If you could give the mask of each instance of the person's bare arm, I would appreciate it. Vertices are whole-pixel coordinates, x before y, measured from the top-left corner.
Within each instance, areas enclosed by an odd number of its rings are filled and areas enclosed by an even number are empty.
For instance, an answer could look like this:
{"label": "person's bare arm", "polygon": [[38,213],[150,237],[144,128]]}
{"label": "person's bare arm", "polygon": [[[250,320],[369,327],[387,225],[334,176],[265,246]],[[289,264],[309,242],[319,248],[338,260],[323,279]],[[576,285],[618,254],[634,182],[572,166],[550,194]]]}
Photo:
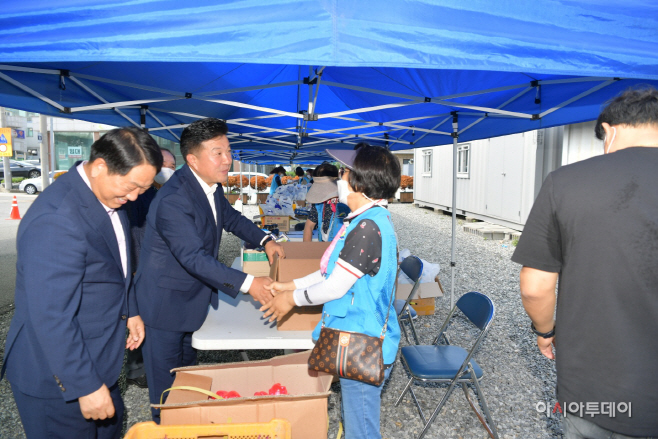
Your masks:
{"label": "person's bare arm", "polygon": [[310,220],[305,221],[305,225],[303,233],[303,242],[310,242],[312,241],[313,233],[316,223]]}
{"label": "person's bare arm", "polygon": [[[520,276],[520,283],[521,297],[526,312],[532,321],[537,331],[547,333],[554,329],[555,324],[554,315],[556,303],[556,293],[555,291],[558,277],[558,273],[548,272],[524,266],[521,271]],[[538,336],[537,341],[538,346],[542,354],[551,359],[555,358],[552,348],[554,337],[549,338],[545,338]]]}

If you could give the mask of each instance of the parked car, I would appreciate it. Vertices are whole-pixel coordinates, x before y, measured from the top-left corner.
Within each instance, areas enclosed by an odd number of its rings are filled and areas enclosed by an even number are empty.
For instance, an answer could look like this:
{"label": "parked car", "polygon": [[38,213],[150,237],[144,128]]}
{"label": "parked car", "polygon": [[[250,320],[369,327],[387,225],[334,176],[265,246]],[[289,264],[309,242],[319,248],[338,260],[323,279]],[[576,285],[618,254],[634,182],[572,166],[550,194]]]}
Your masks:
{"label": "parked car", "polygon": [[[16,177],[35,178],[41,176],[41,171],[39,166],[36,166],[29,163],[25,163],[21,161],[10,160],[10,167],[12,174],[12,178]],[[0,159],[0,178],[4,178],[4,161]]]}
{"label": "parked car", "polygon": [[[19,186],[19,190],[24,191],[28,194],[32,195],[43,190],[42,185],[42,181],[41,176],[34,178],[26,179],[21,182]],[[68,172],[65,170],[58,170],[54,171],[51,171],[49,177],[51,185],[52,184],[54,176],[59,173],[63,173]]]}

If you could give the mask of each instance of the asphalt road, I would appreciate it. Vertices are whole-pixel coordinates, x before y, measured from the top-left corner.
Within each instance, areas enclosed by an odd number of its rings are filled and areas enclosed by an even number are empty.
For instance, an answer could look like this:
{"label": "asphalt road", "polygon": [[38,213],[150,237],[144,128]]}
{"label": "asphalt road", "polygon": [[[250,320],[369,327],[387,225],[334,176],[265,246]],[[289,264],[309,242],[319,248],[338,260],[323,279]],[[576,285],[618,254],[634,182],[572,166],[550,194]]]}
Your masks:
{"label": "asphalt road", "polygon": [[10,215],[12,202],[14,195],[16,195],[19,208],[19,212],[22,217],[37,197],[37,195],[18,194],[8,193],[0,193],[0,311],[13,303],[16,273],[16,236],[20,220],[8,220]]}

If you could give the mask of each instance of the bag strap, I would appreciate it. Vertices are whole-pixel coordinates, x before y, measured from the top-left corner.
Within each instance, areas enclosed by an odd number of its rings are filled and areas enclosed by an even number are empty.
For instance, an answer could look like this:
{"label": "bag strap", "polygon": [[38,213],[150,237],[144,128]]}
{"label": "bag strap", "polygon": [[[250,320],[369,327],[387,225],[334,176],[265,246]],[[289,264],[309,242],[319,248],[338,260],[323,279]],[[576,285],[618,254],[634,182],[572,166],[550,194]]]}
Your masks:
{"label": "bag strap", "polygon": [[381,335],[380,333],[380,338],[384,338],[385,337],[385,333],[387,329],[387,325],[390,314],[391,307],[396,290],[397,286],[397,279],[399,272],[396,275],[394,286],[393,286],[389,303],[388,308],[387,314],[383,327]]}
{"label": "bag strap", "polygon": [[162,392],[160,400],[160,405],[164,404],[163,403],[164,394],[169,391],[174,390],[186,390],[193,391],[204,394],[213,398],[214,399],[223,399],[222,397],[214,393],[207,390],[196,387],[190,386],[174,386],[167,389]]}

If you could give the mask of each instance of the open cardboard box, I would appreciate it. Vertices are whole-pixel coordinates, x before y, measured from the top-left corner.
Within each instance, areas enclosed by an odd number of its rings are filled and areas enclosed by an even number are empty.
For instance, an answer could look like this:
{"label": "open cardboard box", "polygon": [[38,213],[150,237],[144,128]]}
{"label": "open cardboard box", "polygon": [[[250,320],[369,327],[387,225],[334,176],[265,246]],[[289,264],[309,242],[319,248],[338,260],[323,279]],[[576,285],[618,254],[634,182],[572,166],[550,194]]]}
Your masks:
{"label": "open cardboard box", "polygon": [[[435,278],[435,282],[424,282],[420,284],[418,289],[413,299],[420,299],[442,297],[443,295],[443,288],[437,275]],[[396,299],[406,300],[408,297],[413,287],[413,283],[402,283],[399,278],[398,281],[396,291]]]}
{"label": "open cardboard box", "polygon": [[[292,437],[310,439],[327,439],[328,398],[332,379],[331,375],[307,369],[307,363],[310,351],[275,357],[269,360],[186,367],[175,369],[176,377],[173,386],[191,386],[214,392],[218,390],[234,390],[244,397],[231,399],[213,400],[201,393],[188,390],[171,390],[164,405],[153,405],[161,410],[161,425],[176,425],[267,422],[275,418],[287,419],[292,425]],[[275,382],[287,387],[288,395],[272,396],[251,396],[258,391],[267,391]]]}
{"label": "open cardboard box", "polygon": [[[280,259],[275,255],[274,260],[270,268],[270,277],[276,281],[286,282],[303,277],[320,269],[320,262],[323,255],[330,243],[324,242],[286,242],[282,244],[286,255],[285,259]],[[313,330],[321,318],[322,306],[296,307],[282,319],[277,319],[277,330]]]}

